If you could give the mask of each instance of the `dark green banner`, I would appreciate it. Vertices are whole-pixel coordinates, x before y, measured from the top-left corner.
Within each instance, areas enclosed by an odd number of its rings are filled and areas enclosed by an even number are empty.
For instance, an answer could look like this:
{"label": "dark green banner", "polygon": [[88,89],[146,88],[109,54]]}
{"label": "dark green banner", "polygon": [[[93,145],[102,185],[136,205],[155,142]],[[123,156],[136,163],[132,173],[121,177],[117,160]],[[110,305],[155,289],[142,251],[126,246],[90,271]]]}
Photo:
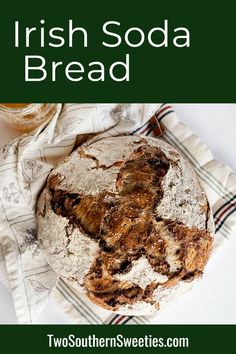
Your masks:
{"label": "dark green banner", "polygon": [[121,0],[115,2],[109,1],[90,2],[86,1],[49,1],[31,2],[22,0],[17,2],[6,1],[0,12],[0,35],[1,45],[0,68],[1,88],[0,101],[49,102],[153,102],[160,101],[183,102],[236,102],[235,78],[236,40],[234,1],[169,1],[147,0],[142,2]]}
{"label": "dark green banner", "polygon": [[79,325],[75,326],[69,325],[65,326],[45,325],[43,326],[0,326],[1,336],[1,348],[7,348],[6,352],[12,352],[31,353],[35,350],[36,352],[45,353],[57,352],[64,353],[72,352],[93,353],[164,353],[224,353],[228,353],[234,352],[235,340],[235,326],[225,325],[214,326],[212,325],[172,325],[134,326],[130,325],[126,326],[83,326]]}

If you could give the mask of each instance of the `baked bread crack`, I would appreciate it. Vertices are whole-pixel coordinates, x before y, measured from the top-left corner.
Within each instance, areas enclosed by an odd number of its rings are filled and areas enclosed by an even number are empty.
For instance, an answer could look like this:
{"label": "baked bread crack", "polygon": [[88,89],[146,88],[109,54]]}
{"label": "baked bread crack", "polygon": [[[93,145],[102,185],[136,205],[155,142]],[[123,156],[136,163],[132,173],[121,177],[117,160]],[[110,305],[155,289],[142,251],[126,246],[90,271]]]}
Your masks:
{"label": "baked bread crack", "polygon": [[[109,310],[129,314],[145,314],[155,312],[159,309],[163,300],[178,292],[181,287],[188,288],[190,283],[201,276],[211,252],[213,240],[212,214],[205,193],[192,169],[179,153],[167,144],[156,139],[125,136],[104,139],[85,147],[79,148],[68,158],[52,171],[47,180],[45,188],[39,200],[37,213],[38,237],[51,265],[57,273],[78,289],[84,292],[95,303]],[[59,248],[60,252],[55,252],[55,248]]]}

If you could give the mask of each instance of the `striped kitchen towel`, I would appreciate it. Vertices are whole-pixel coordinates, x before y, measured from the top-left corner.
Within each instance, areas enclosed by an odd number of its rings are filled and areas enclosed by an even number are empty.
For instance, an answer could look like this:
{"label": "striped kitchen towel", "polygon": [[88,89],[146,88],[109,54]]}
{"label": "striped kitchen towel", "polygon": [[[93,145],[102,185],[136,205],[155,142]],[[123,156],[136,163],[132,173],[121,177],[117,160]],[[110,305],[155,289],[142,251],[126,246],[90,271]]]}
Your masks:
{"label": "striped kitchen towel", "polygon": [[45,256],[38,245],[36,234],[35,211],[38,196],[44,185],[49,172],[54,167],[72,151],[75,146],[85,142],[89,138],[89,142],[106,137],[128,134],[141,134],[161,138],[175,147],[189,160],[199,177],[213,209],[216,231],[214,250],[216,254],[223,242],[233,235],[236,225],[236,176],[229,167],[215,160],[211,152],[189,128],[180,121],[170,105],[164,104],[68,104],[62,105],[58,104],[56,114],[50,122],[46,122],[33,132],[18,137],[0,149],[0,280],[12,292],[17,318],[20,323],[35,323],[51,295],[75,323],[92,324],[142,324],[155,322],[155,317],[138,317],[118,315],[102,309],[89,301],[85,296],[80,294],[63,280],[58,278],[47,262]]}
{"label": "striped kitchen towel", "polygon": [[[175,147],[185,158],[189,160],[200,180],[206,192],[213,211],[216,231],[214,247],[214,254],[233,233],[236,229],[236,176],[229,167],[220,162],[215,160],[211,152],[208,148],[186,125],[181,122],[171,106],[163,103],[152,118],[142,126],[134,130],[129,131],[130,135],[139,134],[160,138]],[[128,316],[116,314],[112,314],[108,311],[102,310],[98,307],[79,294],[61,279],[59,279],[53,297],[60,305],[64,307],[66,313],[73,318],[76,323],[80,323],[99,324],[103,323],[112,325],[131,324],[140,324],[155,323],[155,316],[141,317]],[[102,134],[102,137],[114,135],[110,131]]]}

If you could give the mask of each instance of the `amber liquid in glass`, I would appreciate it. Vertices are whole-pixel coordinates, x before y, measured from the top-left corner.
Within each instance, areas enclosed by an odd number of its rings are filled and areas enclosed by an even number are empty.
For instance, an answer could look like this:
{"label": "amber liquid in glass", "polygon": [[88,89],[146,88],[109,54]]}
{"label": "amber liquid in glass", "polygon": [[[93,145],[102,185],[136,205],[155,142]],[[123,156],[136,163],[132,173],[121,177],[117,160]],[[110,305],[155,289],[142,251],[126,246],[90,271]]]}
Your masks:
{"label": "amber liquid in glass", "polygon": [[0,105],[5,107],[8,108],[13,108],[17,109],[24,108],[30,105],[29,103],[0,103]]}
{"label": "amber liquid in glass", "polygon": [[12,128],[22,132],[29,132],[35,129],[45,121],[51,119],[54,115],[56,111],[56,104],[38,103],[40,104],[24,103],[0,103],[0,119],[4,120],[7,124],[11,126]]}

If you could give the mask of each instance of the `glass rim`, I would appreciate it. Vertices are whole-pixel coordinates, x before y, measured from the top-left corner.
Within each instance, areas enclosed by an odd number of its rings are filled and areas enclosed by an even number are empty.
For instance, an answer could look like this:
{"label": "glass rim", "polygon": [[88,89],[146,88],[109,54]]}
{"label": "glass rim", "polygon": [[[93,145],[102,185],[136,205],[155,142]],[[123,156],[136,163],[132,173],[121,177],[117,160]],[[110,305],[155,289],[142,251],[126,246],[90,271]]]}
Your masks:
{"label": "glass rim", "polygon": [[5,112],[6,113],[27,113],[31,111],[35,106],[39,106],[44,104],[48,104],[50,105],[53,103],[31,103],[24,107],[6,107],[4,104],[0,103],[0,110]]}

